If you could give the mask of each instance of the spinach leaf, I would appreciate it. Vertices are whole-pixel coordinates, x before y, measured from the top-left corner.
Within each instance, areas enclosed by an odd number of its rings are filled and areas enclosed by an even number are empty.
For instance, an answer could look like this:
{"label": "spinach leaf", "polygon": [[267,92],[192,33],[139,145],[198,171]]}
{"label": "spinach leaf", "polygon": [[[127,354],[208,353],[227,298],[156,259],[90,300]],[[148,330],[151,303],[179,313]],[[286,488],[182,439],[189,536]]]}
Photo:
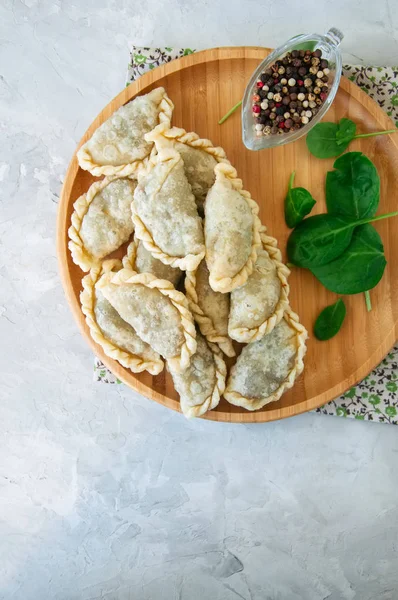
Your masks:
{"label": "spinach leaf", "polygon": [[346,308],[342,299],[338,299],[337,302],[323,309],[316,320],[314,327],[314,331],[315,337],[319,340],[324,341],[328,340],[338,333],[342,325],[346,315]]}
{"label": "spinach leaf", "polygon": [[397,132],[398,128],[390,130],[360,134],[356,134],[356,124],[348,118],[342,118],[339,123],[325,122],[317,124],[308,132],[306,140],[308,149],[312,154],[318,158],[329,158],[338,156],[346,150],[350,142],[354,139],[371,137],[384,134],[389,134]]}
{"label": "spinach leaf", "polygon": [[305,216],[310,213],[316,202],[311,195],[309,191],[301,187],[292,188],[295,176],[295,172],[293,172],[289,181],[288,192],[285,199],[285,220],[288,227],[293,228],[302,221]]}
{"label": "spinach leaf", "polygon": [[311,50],[311,51],[315,50],[315,49],[317,42],[315,41],[308,41],[306,42],[305,42],[295,45],[294,49],[297,50]]}
{"label": "spinach leaf", "polygon": [[329,158],[338,156],[344,152],[353,138],[348,136],[346,127],[343,124],[343,129],[340,134],[340,123],[324,122],[316,125],[311,129],[307,135],[306,140],[307,146],[312,155],[318,158]]}
{"label": "spinach leaf", "polygon": [[376,168],[372,162],[360,152],[349,152],[337,159],[333,166],[335,170],[327,173],[326,182],[326,203],[329,214],[346,216],[360,219],[372,216],[376,213],[378,207],[380,196],[380,180]]}
{"label": "spinach leaf", "polygon": [[386,263],[382,241],[377,231],[369,224],[365,224],[358,227],[354,232],[351,243],[345,252],[335,260],[322,266],[311,268],[312,272],[327,289],[339,294],[353,294],[360,293],[375,287],[383,275]]}
{"label": "spinach leaf", "polygon": [[349,143],[354,137],[356,132],[356,124],[348,118],[342,118],[338,124],[338,128],[336,134],[336,141],[339,146]]}
{"label": "spinach leaf", "polygon": [[357,224],[356,220],[333,215],[323,214],[310,217],[301,222],[292,232],[289,237],[287,244],[287,250],[289,261],[295,265],[309,268],[324,265],[338,257],[350,244],[354,228]]}

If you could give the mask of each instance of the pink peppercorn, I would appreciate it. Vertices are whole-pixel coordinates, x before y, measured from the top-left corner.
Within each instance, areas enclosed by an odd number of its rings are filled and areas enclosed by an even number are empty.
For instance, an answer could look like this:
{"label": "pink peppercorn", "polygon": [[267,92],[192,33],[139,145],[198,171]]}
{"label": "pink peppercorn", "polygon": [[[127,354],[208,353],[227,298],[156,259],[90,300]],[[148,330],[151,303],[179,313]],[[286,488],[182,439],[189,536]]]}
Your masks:
{"label": "pink peppercorn", "polygon": [[280,102],[276,102],[275,106],[278,108],[283,105],[282,104],[281,102]]}
{"label": "pink peppercorn", "polygon": [[253,101],[256,102],[260,101],[260,96],[258,94],[254,94],[252,98]]}
{"label": "pink peppercorn", "polygon": [[262,81],[258,81],[256,85],[257,85],[258,88],[262,88],[264,85],[264,84]]}
{"label": "pink peppercorn", "polygon": [[297,80],[297,82],[298,86],[302,87],[304,83],[303,80]]}
{"label": "pink peppercorn", "polygon": [[327,93],[321,92],[320,94],[320,98],[323,102],[326,99],[327,95]]}
{"label": "pink peppercorn", "polygon": [[260,113],[261,111],[261,110],[260,106],[256,105],[255,104],[252,108],[253,112],[256,113]]}
{"label": "pink peppercorn", "polygon": [[278,127],[283,129],[285,127],[285,123],[286,122],[282,121],[280,123],[279,121]]}

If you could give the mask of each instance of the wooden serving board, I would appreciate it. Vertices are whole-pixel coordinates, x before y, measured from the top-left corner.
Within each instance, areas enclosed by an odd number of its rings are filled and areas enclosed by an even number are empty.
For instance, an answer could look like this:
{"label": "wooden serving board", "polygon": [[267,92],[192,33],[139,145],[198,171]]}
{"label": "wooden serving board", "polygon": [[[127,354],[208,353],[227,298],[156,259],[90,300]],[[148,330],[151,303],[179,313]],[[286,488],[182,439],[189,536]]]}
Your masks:
{"label": "wooden serving board", "polygon": [[[84,135],[81,144],[88,140],[93,133],[114,111],[137,95],[145,93],[158,86],[164,86],[175,105],[173,124],[191,130],[223,147],[247,189],[259,204],[261,220],[267,226],[269,234],[277,238],[285,259],[289,231],[284,220],[284,200],[291,171],[296,170],[295,185],[308,188],[317,201],[314,213],[325,211],[324,186],[326,172],[332,168],[333,160],[319,160],[309,154],[304,139],[278,148],[256,152],[246,150],[241,139],[241,123],[239,110],[220,127],[217,122],[241,97],[253,71],[270,50],[251,47],[229,47],[209,50],[190,55],[153,70],[125,89],[105,107]],[[312,334],[313,324],[321,309],[336,300],[337,296],[327,290],[307,271],[294,268],[290,278],[291,304],[310,334],[304,372],[293,387],[279,400],[254,413],[230,405],[223,399],[217,409],[206,414],[205,418],[218,421],[241,422],[263,422],[292,416],[315,408],[335,398],[367,375],[383,358],[397,340],[398,294],[398,219],[390,219],[374,224],[382,238],[388,263],[382,281],[371,293],[373,310],[367,314],[363,294],[346,297],[347,316],[340,333],[328,342],[318,342]],[[95,178],[79,168],[75,154],[69,166],[62,192],[58,220],[58,252],[61,276],[69,304],[84,337],[94,352],[115,375],[136,391],[174,410],[179,410],[178,396],[166,370],[155,378],[146,373],[135,375],[107,356],[91,338],[80,308],[79,297],[83,273],[72,261],[67,246],[67,235],[73,203],[88,188]],[[376,164],[381,180],[381,198],[379,214],[397,209],[398,171],[398,136],[382,136],[354,141],[349,149],[363,152]],[[357,122],[359,132],[391,129],[391,122],[378,105],[350,81],[342,77],[339,91],[326,119],[332,122],[346,116]]]}

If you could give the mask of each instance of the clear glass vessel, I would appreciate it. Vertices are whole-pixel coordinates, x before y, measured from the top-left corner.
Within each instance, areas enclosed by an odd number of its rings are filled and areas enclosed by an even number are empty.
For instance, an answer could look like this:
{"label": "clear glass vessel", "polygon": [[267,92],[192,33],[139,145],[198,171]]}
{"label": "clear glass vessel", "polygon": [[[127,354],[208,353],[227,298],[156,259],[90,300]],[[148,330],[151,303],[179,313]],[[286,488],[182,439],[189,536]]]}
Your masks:
{"label": "clear glass vessel", "polygon": [[[311,128],[322,119],[332,104],[339,86],[342,68],[342,58],[338,47],[343,38],[343,34],[337,28],[331,28],[325,35],[313,34],[296,36],[279,47],[266,57],[253,74],[245,92],[242,105],[242,136],[245,146],[251,150],[259,150],[283,145],[297,140],[308,133]],[[257,136],[254,127],[255,123],[252,112],[252,97],[257,91],[256,83],[262,73],[277,60],[282,58],[289,52],[296,49],[303,49],[306,44],[312,44],[311,50],[321,49],[322,53],[322,58],[328,60],[330,72],[328,75],[329,79],[329,92],[319,111],[308,124],[299,129],[289,133],[265,135]]]}

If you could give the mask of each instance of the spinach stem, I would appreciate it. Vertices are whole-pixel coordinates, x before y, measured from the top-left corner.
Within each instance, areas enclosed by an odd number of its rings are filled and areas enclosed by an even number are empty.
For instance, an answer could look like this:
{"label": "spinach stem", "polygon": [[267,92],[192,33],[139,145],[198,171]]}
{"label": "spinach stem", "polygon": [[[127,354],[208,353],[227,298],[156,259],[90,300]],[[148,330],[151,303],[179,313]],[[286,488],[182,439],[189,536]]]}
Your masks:
{"label": "spinach stem", "polygon": [[290,177],[288,186],[289,192],[292,189],[294,181],[295,175],[295,173],[297,172],[293,171]]}
{"label": "spinach stem", "polygon": [[372,305],[369,291],[368,290],[364,292],[365,298],[366,307],[368,312],[370,312],[372,309]]}
{"label": "spinach stem", "polygon": [[395,129],[377,132],[369,133],[358,134],[353,137],[353,139],[364,138],[376,136],[386,134],[390,134],[398,132],[398,128]]}
{"label": "spinach stem", "polygon": [[383,214],[378,216],[372,217],[358,221],[357,224],[358,225],[369,223],[385,219],[391,217],[398,216],[398,211],[397,211],[385,214]]}
{"label": "spinach stem", "polygon": [[218,124],[220,125],[224,123],[241,105],[242,104],[242,100],[235,105],[219,120]]}

